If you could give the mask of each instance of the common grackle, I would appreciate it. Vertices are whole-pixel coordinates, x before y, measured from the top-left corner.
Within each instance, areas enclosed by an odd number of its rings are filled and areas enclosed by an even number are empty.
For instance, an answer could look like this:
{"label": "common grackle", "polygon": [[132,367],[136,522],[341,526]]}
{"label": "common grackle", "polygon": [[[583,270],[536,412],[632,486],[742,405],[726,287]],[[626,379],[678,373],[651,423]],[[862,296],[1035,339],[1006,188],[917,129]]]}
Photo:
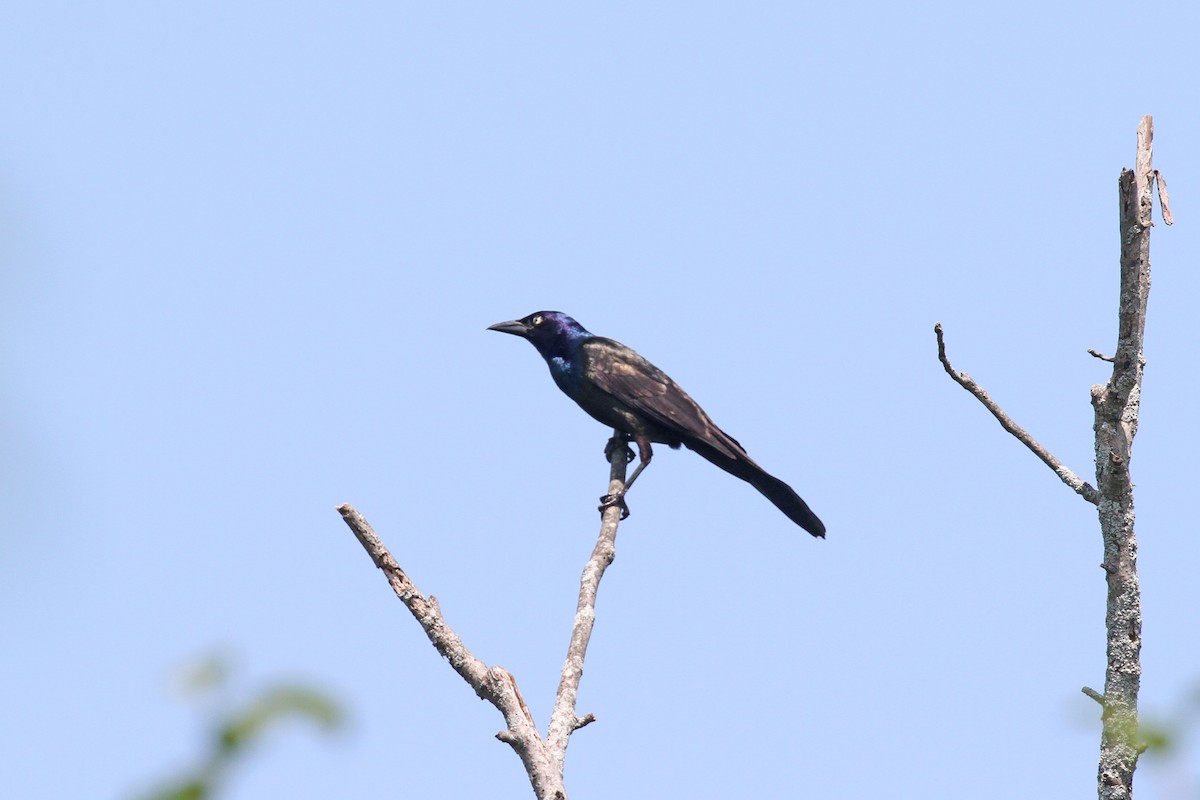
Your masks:
{"label": "common grackle", "polygon": [[[717,427],[700,407],[672,379],[632,349],[613,340],[594,335],[568,315],[554,311],[539,311],[523,318],[491,325],[488,329],[516,335],[529,340],[546,361],[556,385],[590,415],[637,444],[639,464],[625,485],[624,494],[652,459],[652,442],[664,443],[674,448],[684,445],[727,472],[745,480],[775,504],[790,519],[815,537],[825,537],[825,526],[793,489],[758,466],[735,439]],[[604,497],[605,505],[624,504],[623,496]]]}

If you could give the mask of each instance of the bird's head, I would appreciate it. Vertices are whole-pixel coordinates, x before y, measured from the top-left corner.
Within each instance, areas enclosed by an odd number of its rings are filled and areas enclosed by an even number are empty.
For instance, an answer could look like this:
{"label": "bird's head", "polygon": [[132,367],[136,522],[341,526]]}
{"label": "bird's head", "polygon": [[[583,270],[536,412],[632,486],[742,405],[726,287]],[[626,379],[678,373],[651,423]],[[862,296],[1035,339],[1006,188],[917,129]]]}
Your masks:
{"label": "bird's head", "polygon": [[569,356],[578,342],[593,335],[575,320],[562,312],[554,311],[539,311],[520,319],[497,323],[488,327],[488,330],[494,330],[519,336],[530,341],[544,358],[550,359],[556,356]]}

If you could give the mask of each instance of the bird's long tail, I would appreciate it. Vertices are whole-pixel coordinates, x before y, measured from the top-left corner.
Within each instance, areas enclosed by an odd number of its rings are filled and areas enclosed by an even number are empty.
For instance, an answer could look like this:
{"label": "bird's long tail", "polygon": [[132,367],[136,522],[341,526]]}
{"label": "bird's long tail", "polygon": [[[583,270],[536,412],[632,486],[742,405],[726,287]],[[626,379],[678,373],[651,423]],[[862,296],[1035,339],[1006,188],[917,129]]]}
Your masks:
{"label": "bird's long tail", "polygon": [[[719,448],[704,440],[698,439],[684,440],[685,445],[725,471],[748,482],[775,505],[791,520],[815,537],[825,538],[825,526],[804,501],[790,486],[764,470],[751,459],[732,437],[725,436],[728,442],[722,441]],[[727,452],[734,452],[736,456],[730,456]]]}

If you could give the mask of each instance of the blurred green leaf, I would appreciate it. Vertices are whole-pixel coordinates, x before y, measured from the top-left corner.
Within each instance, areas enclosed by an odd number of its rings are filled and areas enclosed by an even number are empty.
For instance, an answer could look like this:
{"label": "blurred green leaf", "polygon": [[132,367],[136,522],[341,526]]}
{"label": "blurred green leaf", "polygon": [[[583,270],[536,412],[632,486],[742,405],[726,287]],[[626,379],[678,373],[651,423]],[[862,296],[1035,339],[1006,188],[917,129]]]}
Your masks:
{"label": "blurred green leaf", "polygon": [[190,779],[175,787],[162,790],[146,796],[144,800],[205,800],[210,796],[207,782],[197,779]]}
{"label": "blurred green leaf", "polygon": [[1171,730],[1166,726],[1143,725],[1140,730],[1140,740],[1146,747],[1146,751],[1160,755],[1169,755],[1170,750],[1175,746],[1179,739],[1177,732]]}
{"label": "blurred green leaf", "polygon": [[[342,710],[330,697],[314,689],[300,685],[288,684],[265,689],[246,703],[218,716],[212,727],[213,750],[201,758],[199,765],[184,772],[183,776],[167,783],[165,787],[142,796],[141,800],[208,800],[216,795],[218,787],[234,760],[258,742],[270,728],[295,720],[312,724],[324,731],[335,730],[342,722]],[[214,656],[197,662],[186,670],[181,681],[187,694],[197,694],[227,687],[230,672],[227,658]]]}
{"label": "blurred green leaf", "polygon": [[268,727],[289,717],[295,717],[309,721],[326,730],[332,730],[341,723],[341,710],[327,697],[311,689],[297,686],[284,686],[268,690],[246,708],[230,717],[218,733],[218,745],[221,750],[232,753],[243,747],[248,746],[261,736]]}

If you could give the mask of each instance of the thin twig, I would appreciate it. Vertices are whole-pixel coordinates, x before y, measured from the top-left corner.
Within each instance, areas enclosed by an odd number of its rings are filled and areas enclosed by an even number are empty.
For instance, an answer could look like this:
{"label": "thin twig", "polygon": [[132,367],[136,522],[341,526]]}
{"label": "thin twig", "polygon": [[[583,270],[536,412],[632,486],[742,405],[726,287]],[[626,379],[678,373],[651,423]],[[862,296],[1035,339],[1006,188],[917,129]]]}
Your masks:
{"label": "thin twig", "polygon": [[1089,348],[1087,351],[1088,353],[1098,359],[1108,362],[1112,363],[1115,359],[1113,357],[1107,356],[1099,352],[1094,349]]}
{"label": "thin twig", "polygon": [[937,322],[934,329],[937,340],[939,360],[952,379],[977,398],[1000,423],[1002,427],[1025,445],[1059,476],[1062,481],[1089,502],[1094,504],[1098,502],[1099,494],[1095,488],[1079,477],[1032,437],[1029,433],[1014,422],[990,397],[987,392],[965,373],[958,372],[951,365],[946,354],[942,326]]}

